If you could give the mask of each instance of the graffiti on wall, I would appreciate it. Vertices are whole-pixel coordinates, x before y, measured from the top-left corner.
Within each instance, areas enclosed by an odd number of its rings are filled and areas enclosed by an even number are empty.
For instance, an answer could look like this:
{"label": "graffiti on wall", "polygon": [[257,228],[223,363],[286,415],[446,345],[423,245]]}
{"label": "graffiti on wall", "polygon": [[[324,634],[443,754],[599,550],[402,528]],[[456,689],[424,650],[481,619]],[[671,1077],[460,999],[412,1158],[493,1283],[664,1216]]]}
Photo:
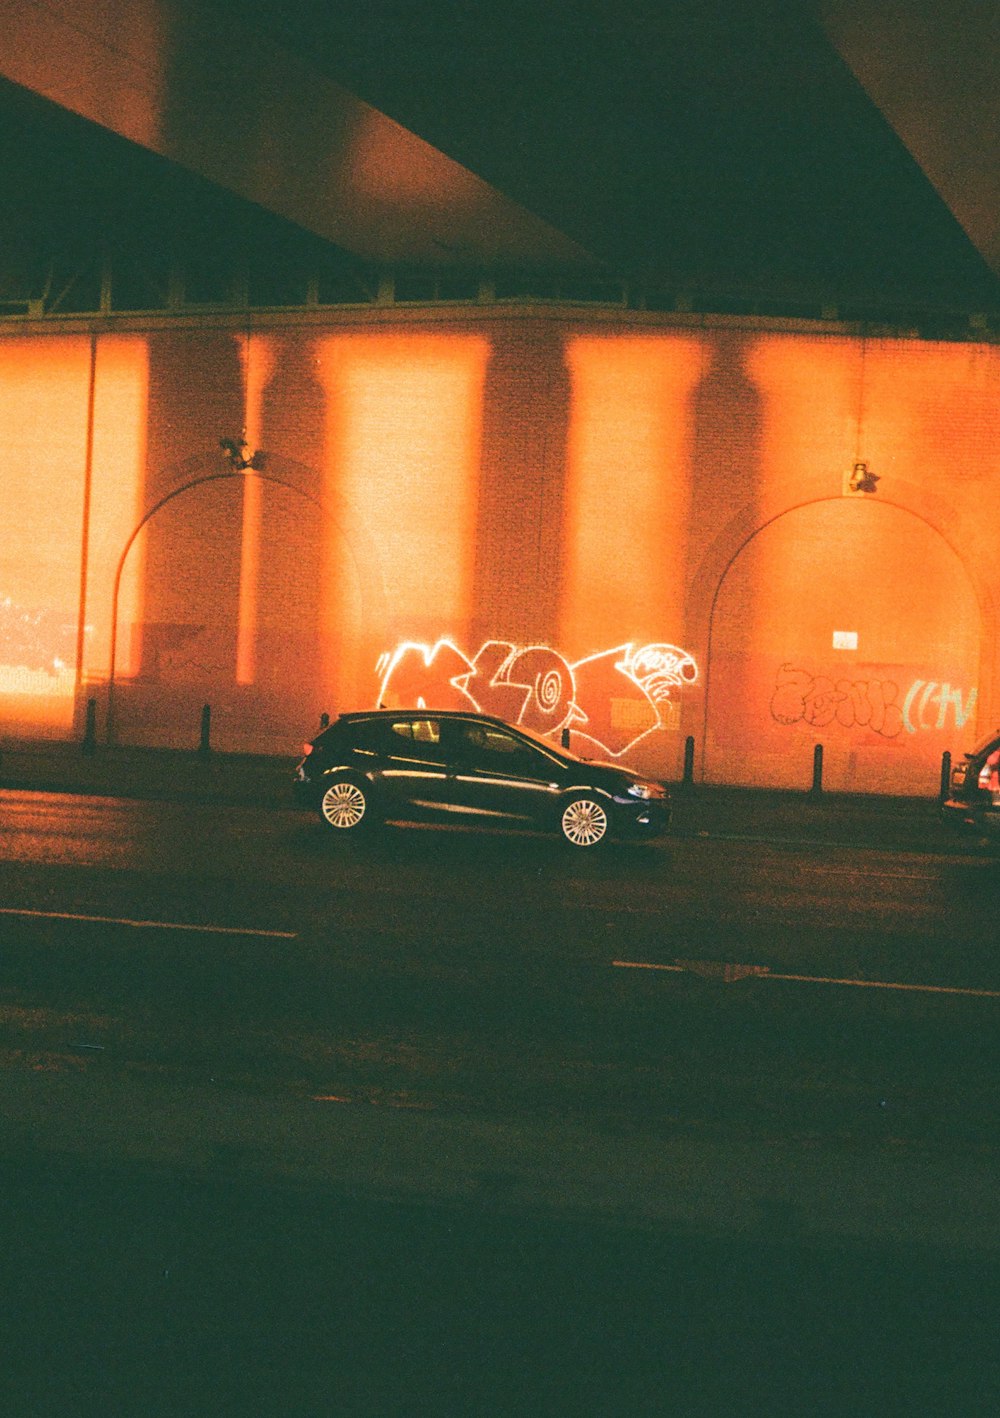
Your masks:
{"label": "graffiti on wall", "polygon": [[956,728],[962,728],[972,713],[977,699],[977,689],[973,688],[966,693],[947,682],[913,680],[900,704],[898,684],[890,680],[873,678],[851,680],[818,675],[786,663],[779,668],[770,707],[772,717],[781,725],[791,725],[801,721],[819,729],[835,722],[845,728],[866,728],[886,738],[894,738],[904,731],[910,734],[947,727],[950,716]]}
{"label": "graffiti on wall", "polygon": [[836,722],[846,728],[865,727],[887,738],[896,737],[903,728],[902,708],[897,701],[898,686],[891,681],[878,679],[852,680],[816,675],[790,664],[784,664],[778,669],[775,690],[771,700],[771,715],[779,724],[790,725],[801,721],[817,728]]}
{"label": "graffiti on wall", "polygon": [[572,662],[546,645],[519,646],[506,640],[487,640],[471,658],[445,638],[432,646],[406,641],[379,659],[379,705],[470,710],[492,714],[539,733],[552,736],[567,728],[592,741],[603,753],[617,758],[654,730],[680,727],[677,692],[698,680],[698,665],[689,653],[673,644],[655,643],[636,648],[630,643]]}
{"label": "graffiti on wall", "polygon": [[904,699],[903,710],[904,727],[908,733],[913,734],[921,730],[935,729],[940,730],[947,726],[950,710],[955,727],[961,729],[973,713],[977,699],[977,687],[972,687],[965,696],[959,687],[953,688],[949,682],[922,681],[918,679],[912,683]]}

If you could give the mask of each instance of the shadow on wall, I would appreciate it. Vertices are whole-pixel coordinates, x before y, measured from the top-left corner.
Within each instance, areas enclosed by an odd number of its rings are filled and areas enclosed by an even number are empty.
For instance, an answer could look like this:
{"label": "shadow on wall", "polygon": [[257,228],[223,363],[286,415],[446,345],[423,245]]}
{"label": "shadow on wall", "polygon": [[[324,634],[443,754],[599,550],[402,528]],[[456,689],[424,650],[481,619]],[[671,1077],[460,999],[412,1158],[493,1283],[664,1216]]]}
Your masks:
{"label": "shadow on wall", "polygon": [[[693,452],[690,548],[698,562],[735,517],[756,525],[762,479],[764,409],[762,396],[746,370],[748,340],[734,332],[720,332],[712,343],[710,361],[692,397]],[[689,698],[686,725],[700,747],[700,776],[711,779],[715,748],[735,742],[735,731],[726,707],[733,700],[742,703],[750,689],[749,653],[753,627],[760,613],[759,588],[750,587],[739,618],[719,625],[713,611],[719,586],[712,586],[710,618],[692,648],[702,659],[701,696]],[[692,625],[702,606],[692,604],[687,624]],[[697,565],[688,566],[688,585],[694,582]]]}
{"label": "shadow on wall", "polygon": [[524,644],[549,643],[557,633],[563,559],[562,531],[570,393],[561,326],[540,320],[506,324],[495,338],[485,382],[470,641],[477,645],[497,636]]}
{"label": "shadow on wall", "polygon": [[[331,598],[348,594],[343,579],[331,585],[327,576],[322,508],[324,492],[320,470],[325,466],[324,434],[326,414],[323,391],[313,373],[310,342],[294,335],[274,338],[271,348],[271,374],[262,396],[260,444],[268,453],[293,448],[301,466],[295,482],[307,496],[280,495],[282,490],[263,484],[252,620],[246,631],[253,639],[253,653],[247,669],[247,687],[255,686],[261,696],[280,705],[287,725],[297,724],[310,732],[336,697],[328,651]],[[282,470],[273,460],[268,465]]]}

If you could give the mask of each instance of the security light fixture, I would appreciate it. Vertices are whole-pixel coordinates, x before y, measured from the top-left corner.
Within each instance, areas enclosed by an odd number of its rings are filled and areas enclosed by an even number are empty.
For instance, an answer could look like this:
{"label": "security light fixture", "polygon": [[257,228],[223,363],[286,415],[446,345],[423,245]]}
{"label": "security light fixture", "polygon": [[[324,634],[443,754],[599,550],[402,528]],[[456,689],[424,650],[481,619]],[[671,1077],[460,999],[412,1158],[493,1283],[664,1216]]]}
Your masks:
{"label": "security light fixture", "polygon": [[245,439],[238,440],[226,438],[221,438],[219,445],[234,471],[261,470],[266,466],[266,454],[260,450],[249,452],[247,443]]}
{"label": "security light fixture", "polygon": [[872,493],[876,492],[876,484],[880,480],[878,476],[871,472],[865,462],[855,462],[849,482],[849,486],[852,492]]}

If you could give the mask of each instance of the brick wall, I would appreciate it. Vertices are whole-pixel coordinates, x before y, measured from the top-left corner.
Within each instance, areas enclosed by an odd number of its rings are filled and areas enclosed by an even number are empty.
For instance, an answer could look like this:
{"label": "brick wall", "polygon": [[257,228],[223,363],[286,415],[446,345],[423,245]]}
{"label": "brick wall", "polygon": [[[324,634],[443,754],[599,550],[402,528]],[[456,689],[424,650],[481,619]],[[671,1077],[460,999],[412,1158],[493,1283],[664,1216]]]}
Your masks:
{"label": "brick wall", "polygon": [[[4,544],[0,590],[0,721],[8,734],[72,735],[90,696],[121,739],[179,745],[197,741],[199,707],[210,701],[218,747],[290,753],[319,717],[422,685],[557,729],[570,718],[576,743],[676,777],[689,734],[707,779],[809,785],[813,743],[824,742],[829,787],[932,793],[942,751],[957,752],[999,719],[993,499],[1000,484],[1000,355],[995,346],[935,343],[645,315],[587,317],[527,309],[260,320],[252,334],[214,322],[100,333],[24,329],[0,337],[0,412],[11,457],[0,483]],[[261,474],[248,482],[221,454],[223,436],[267,453]],[[850,492],[846,479],[858,461],[879,478],[873,494]],[[456,689],[455,666],[473,676]]]}

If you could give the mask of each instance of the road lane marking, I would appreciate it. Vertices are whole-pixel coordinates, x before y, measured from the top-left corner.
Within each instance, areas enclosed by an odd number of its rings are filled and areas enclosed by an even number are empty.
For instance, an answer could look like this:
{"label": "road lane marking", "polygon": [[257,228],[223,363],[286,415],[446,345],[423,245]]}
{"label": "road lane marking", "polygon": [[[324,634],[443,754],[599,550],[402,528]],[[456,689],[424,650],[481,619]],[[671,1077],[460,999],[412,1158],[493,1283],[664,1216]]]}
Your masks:
{"label": "road lane marking", "polygon": [[239,927],[158,921],[72,913],[45,911],[17,908],[0,908],[0,915],[56,920],[117,925],[139,928],[186,931],[194,932],[287,939],[297,939],[297,933],[282,931]]}
{"label": "road lane marking", "polygon": [[[802,974],[773,972],[767,967],[756,966],[745,970],[747,976],[759,979],[858,987],[862,988],[970,996],[986,998],[1000,998],[1000,990],[994,990],[915,983],[896,982],[834,977],[821,977]],[[612,965],[617,968],[662,971],[677,973],[692,973],[692,963],[674,964],[613,960]],[[723,978],[724,965],[719,964],[718,977]]]}
{"label": "road lane marking", "polygon": [[681,973],[686,973],[688,967],[674,964],[668,964],[649,962],[641,962],[613,960],[612,965],[617,968],[636,969],[642,969]]}

